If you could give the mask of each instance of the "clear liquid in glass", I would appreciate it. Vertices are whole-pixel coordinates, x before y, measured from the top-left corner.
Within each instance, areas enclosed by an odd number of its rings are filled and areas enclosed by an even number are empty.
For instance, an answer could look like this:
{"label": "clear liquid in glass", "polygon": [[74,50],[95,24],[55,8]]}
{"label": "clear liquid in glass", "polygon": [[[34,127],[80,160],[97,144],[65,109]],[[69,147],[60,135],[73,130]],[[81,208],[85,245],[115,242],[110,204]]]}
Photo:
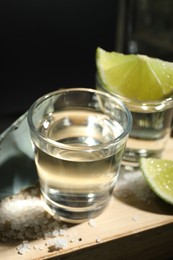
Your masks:
{"label": "clear liquid in glass", "polygon": [[[73,222],[79,222],[97,216],[107,205],[117,180],[121,160],[125,145],[124,142],[120,142],[116,145],[110,145],[105,149],[99,148],[95,150],[95,146],[110,142],[122,134],[123,128],[118,122],[114,121],[107,116],[101,113],[84,110],[70,110],[51,114],[42,120],[38,130],[46,137],[54,140],[59,143],[56,148],[49,145],[45,146],[38,142],[35,145],[35,160],[40,181],[41,189],[46,204],[50,207],[51,211],[59,215],[62,220]],[[63,146],[69,145],[68,149]]]}
{"label": "clear liquid in glass", "polygon": [[139,165],[139,159],[142,157],[151,157],[160,158],[163,151],[167,142],[170,137],[171,131],[172,109],[167,109],[167,110],[155,112],[148,112],[144,113],[140,112],[132,112],[133,122],[133,126],[130,133],[123,159],[123,164],[127,165],[131,164],[138,167]]}

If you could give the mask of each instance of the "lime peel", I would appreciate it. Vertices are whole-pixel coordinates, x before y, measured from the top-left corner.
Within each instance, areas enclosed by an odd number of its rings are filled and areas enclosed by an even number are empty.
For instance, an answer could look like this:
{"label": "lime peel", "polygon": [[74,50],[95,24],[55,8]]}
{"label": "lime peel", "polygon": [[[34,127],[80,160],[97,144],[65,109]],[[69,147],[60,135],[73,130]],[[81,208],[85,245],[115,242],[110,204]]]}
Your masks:
{"label": "lime peel", "polygon": [[173,161],[171,160],[164,159],[150,158],[141,158],[140,161],[140,167],[144,177],[146,181],[154,193],[161,198],[161,199],[170,204],[173,205]]}

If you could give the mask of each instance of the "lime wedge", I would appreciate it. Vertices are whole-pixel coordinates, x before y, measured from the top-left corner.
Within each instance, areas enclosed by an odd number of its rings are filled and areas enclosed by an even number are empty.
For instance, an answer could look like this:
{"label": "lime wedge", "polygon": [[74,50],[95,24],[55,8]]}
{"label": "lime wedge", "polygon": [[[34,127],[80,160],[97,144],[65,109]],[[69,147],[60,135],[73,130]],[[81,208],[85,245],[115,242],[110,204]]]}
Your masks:
{"label": "lime wedge", "polygon": [[173,161],[171,160],[162,159],[150,158],[141,158],[140,161],[140,167],[146,181],[155,194],[168,203],[172,204],[173,206]]}
{"label": "lime wedge", "polygon": [[160,59],[150,57],[145,55],[133,54],[124,54],[112,51],[112,52],[105,51],[105,50],[97,46],[96,53],[96,66],[97,72],[105,88],[109,91],[117,94],[124,97],[136,100],[145,101],[150,101],[159,100],[169,96],[173,93],[173,62],[164,61]]}

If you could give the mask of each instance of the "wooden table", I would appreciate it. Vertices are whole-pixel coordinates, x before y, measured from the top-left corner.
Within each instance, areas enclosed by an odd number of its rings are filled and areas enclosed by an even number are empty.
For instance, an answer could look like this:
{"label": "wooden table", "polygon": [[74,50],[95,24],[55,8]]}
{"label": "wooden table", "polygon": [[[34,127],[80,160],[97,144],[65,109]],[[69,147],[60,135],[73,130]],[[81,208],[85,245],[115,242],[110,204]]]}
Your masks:
{"label": "wooden table", "polygon": [[[31,260],[56,259],[61,260],[85,260],[100,259],[98,260],[137,259],[173,259],[173,207],[155,196],[153,192],[149,188],[144,180],[141,171],[131,172],[125,172],[122,170],[114,193],[108,206],[104,212],[93,221],[92,225],[88,222],[68,227],[65,237],[68,242],[66,247],[57,251],[49,252],[48,248],[45,244],[45,240],[41,239],[37,241],[31,241],[30,244],[32,246],[36,244],[40,246],[41,250],[31,250],[22,256],[17,253],[16,246],[21,243],[18,241],[0,243],[0,259],[5,260],[16,260],[20,259]],[[173,159],[173,140],[170,139],[163,154],[163,158]]]}

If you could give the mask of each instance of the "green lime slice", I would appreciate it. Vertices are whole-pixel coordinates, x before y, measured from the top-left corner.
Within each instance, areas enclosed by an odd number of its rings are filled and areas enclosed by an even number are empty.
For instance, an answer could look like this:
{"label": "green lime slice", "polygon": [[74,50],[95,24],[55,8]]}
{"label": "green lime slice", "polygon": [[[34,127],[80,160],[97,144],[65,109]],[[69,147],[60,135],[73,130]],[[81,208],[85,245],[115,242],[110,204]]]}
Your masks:
{"label": "green lime slice", "polygon": [[165,201],[173,205],[173,161],[171,160],[162,159],[150,158],[141,158],[140,161],[140,167],[146,181],[155,194]]}
{"label": "green lime slice", "polygon": [[124,97],[136,100],[145,101],[150,101],[159,100],[169,96],[173,93],[173,62],[164,61],[160,59],[150,57],[145,55],[133,54],[124,54],[112,51],[112,52],[105,51],[105,50],[97,46],[96,53],[96,64],[97,72],[105,88],[109,91],[117,94]]}

